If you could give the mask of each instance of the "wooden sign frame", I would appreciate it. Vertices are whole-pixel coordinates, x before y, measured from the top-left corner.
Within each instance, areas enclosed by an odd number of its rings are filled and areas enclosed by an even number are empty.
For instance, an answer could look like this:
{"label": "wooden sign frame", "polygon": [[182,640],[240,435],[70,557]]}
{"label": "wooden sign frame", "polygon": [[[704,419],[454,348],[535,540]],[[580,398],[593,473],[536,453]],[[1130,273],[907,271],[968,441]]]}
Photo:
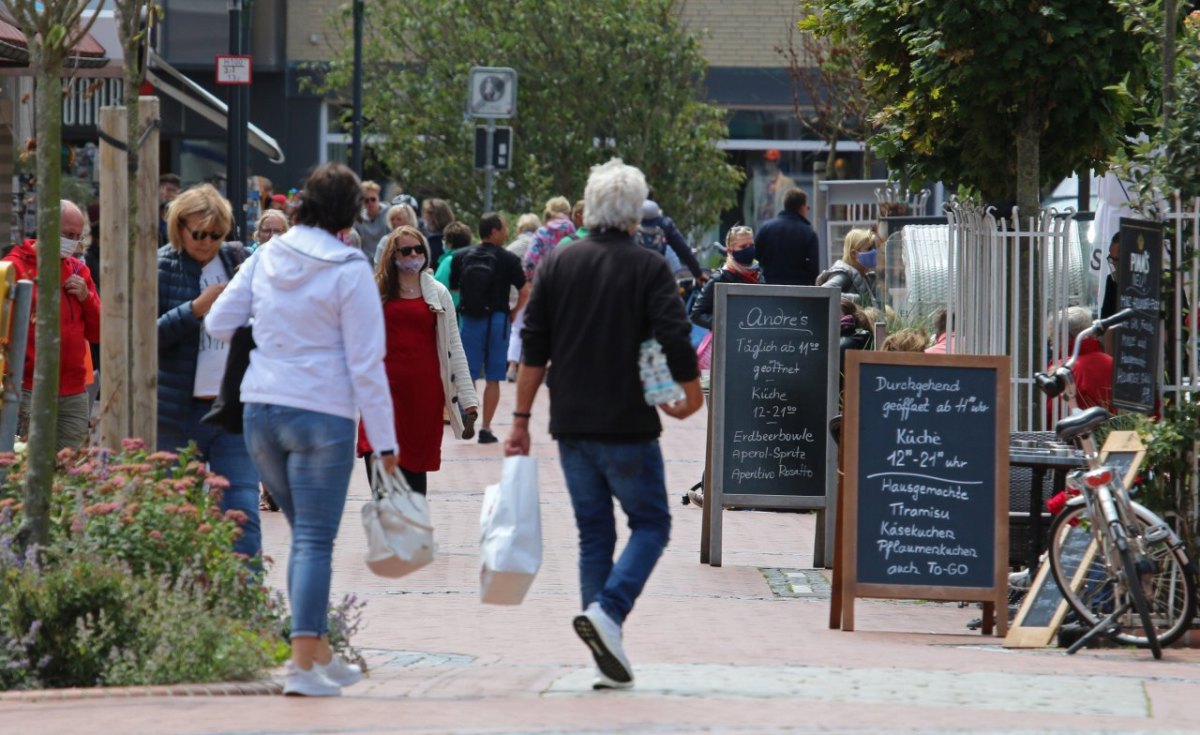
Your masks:
{"label": "wooden sign frame", "polygon": [[[831,605],[831,627],[854,631],[854,600],[858,597],[952,601],[978,601],[984,604],[981,632],[989,636],[996,625],[1003,636],[1007,628],[1007,614],[996,615],[996,610],[1005,611],[1007,604],[1009,477],[1007,458],[1009,434],[1010,358],[1002,356],[974,356],[915,353],[849,351],[846,356],[845,375],[844,422],[841,446],[843,454],[843,487],[837,526],[838,550]],[[862,365],[877,365],[974,369],[995,371],[995,402],[990,419],[994,422],[994,517],[995,531],[992,585],[980,587],[861,583],[857,581],[857,522],[859,503],[859,458],[860,398],[858,389]]]}
{"label": "wooden sign frame", "polygon": [[[1048,646],[1065,618],[1069,605],[1059,591],[1060,599],[1049,626],[1028,626],[1024,624],[1036,600],[1047,584],[1056,584],[1047,559],[1040,567],[1013,621],[1012,626],[1003,644],[1006,648],[1040,648]],[[1136,431],[1113,431],[1107,437],[1100,455],[1100,464],[1106,464],[1113,455],[1131,455],[1130,462],[1122,479],[1127,487],[1131,487],[1136,478],[1145,455],[1146,449]],[[1073,586],[1080,584],[1097,551],[1094,539],[1090,543],[1072,581]]]}
{"label": "wooden sign frame", "polygon": [[[704,484],[704,499],[701,541],[701,563],[721,567],[723,535],[722,510],[728,507],[768,509],[813,509],[818,511],[814,548],[814,567],[824,567],[832,560],[834,548],[837,448],[828,434],[828,423],[838,412],[839,385],[841,293],[837,288],[720,283],[715,286],[712,368],[710,387],[710,408]],[[821,425],[810,427],[813,432],[821,431],[825,438],[825,492],[821,495],[726,494],[723,487],[728,450],[724,434],[729,398],[724,392],[722,377],[727,375],[727,342],[731,335],[727,327],[729,299],[741,296],[762,297],[781,297],[826,301],[827,328],[825,337],[827,348],[827,382],[825,415]]]}

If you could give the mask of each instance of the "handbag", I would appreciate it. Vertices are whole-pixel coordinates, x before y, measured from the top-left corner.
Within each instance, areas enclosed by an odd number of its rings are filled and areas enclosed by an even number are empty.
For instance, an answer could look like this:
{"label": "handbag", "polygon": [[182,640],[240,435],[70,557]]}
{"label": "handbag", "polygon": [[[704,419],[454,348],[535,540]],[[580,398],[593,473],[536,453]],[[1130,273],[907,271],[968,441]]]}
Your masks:
{"label": "handbag", "polygon": [[713,340],[713,335],[712,331],[708,331],[702,339],[697,349],[697,357],[698,369],[705,370],[711,369],[711,363]]}
{"label": "handbag", "polygon": [[361,507],[362,520],[368,543],[366,562],[369,569],[376,575],[393,578],[405,576],[431,563],[435,557],[436,547],[427,499],[423,496],[411,490],[399,470],[390,474],[385,473],[380,462],[376,460],[372,463],[371,480],[372,498]]}
{"label": "handbag", "polygon": [[250,325],[237,328],[231,340],[224,373],[218,394],[209,412],[202,417],[202,422],[218,426],[229,434],[243,434],[243,405],[240,394],[241,384],[250,363],[250,353],[256,346]]}
{"label": "handbag", "polygon": [[480,520],[481,534],[481,599],[483,603],[516,605],[522,602],[540,568],[542,556],[542,540],[536,459],[526,456],[510,456],[504,460],[501,483],[486,487]]}

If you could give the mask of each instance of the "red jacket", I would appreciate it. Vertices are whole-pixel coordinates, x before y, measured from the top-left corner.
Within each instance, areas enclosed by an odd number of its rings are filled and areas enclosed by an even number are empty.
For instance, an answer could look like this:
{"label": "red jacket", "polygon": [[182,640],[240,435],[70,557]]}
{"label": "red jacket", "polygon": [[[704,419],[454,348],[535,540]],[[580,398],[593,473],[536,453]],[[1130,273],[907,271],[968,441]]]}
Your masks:
{"label": "red jacket", "polygon": [[[87,374],[84,355],[89,343],[98,343],[100,336],[100,300],[87,266],[76,257],[61,258],[60,278],[63,283],[70,275],[80,275],[88,286],[88,298],[82,302],[62,289],[60,296],[61,344],[59,395],[75,395],[85,391]],[[36,282],[37,264],[36,240],[25,240],[2,259],[14,263],[17,280],[26,279]],[[23,385],[24,389],[32,389],[35,360],[35,344],[36,320],[31,317],[26,353]],[[36,315],[36,286],[35,288],[31,314]]]}
{"label": "red jacket", "polygon": [[[1111,356],[1105,353],[1099,341],[1093,338],[1086,338],[1081,342],[1079,358],[1073,368],[1076,387],[1076,400],[1080,409],[1085,409],[1100,405],[1111,412],[1113,363]],[[1047,419],[1051,420],[1051,403],[1047,403]],[[1060,363],[1056,363],[1049,368],[1054,369]]]}

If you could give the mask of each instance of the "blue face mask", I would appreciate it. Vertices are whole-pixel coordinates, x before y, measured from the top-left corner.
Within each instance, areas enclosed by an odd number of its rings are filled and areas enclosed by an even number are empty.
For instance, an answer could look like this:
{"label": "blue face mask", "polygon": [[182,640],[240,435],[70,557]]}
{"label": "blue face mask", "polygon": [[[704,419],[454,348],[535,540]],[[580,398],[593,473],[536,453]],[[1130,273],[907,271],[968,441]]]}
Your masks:
{"label": "blue face mask", "polygon": [[859,263],[868,269],[872,269],[876,268],[878,252],[877,250],[872,250],[868,251],[863,251],[856,254],[857,259]]}
{"label": "blue face mask", "polygon": [[741,265],[748,265],[752,264],[756,256],[756,249],[754,245],[739,250],[731,251],[731,255],[735,262]]}

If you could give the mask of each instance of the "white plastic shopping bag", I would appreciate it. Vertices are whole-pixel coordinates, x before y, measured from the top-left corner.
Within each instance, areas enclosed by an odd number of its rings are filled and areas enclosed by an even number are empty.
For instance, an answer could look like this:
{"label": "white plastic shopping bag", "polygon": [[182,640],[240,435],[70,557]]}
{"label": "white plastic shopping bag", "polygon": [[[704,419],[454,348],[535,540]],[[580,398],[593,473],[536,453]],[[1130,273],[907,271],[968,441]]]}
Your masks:
{"label": "white plastic shopping bag", "polygon": [[481,515],[481,598],[483,603],[515,605],[522,602],[540,567],[542,552],[542,541],[536,461],[529,456],[510,456],[504,460],[501,483],[486,487]]}

